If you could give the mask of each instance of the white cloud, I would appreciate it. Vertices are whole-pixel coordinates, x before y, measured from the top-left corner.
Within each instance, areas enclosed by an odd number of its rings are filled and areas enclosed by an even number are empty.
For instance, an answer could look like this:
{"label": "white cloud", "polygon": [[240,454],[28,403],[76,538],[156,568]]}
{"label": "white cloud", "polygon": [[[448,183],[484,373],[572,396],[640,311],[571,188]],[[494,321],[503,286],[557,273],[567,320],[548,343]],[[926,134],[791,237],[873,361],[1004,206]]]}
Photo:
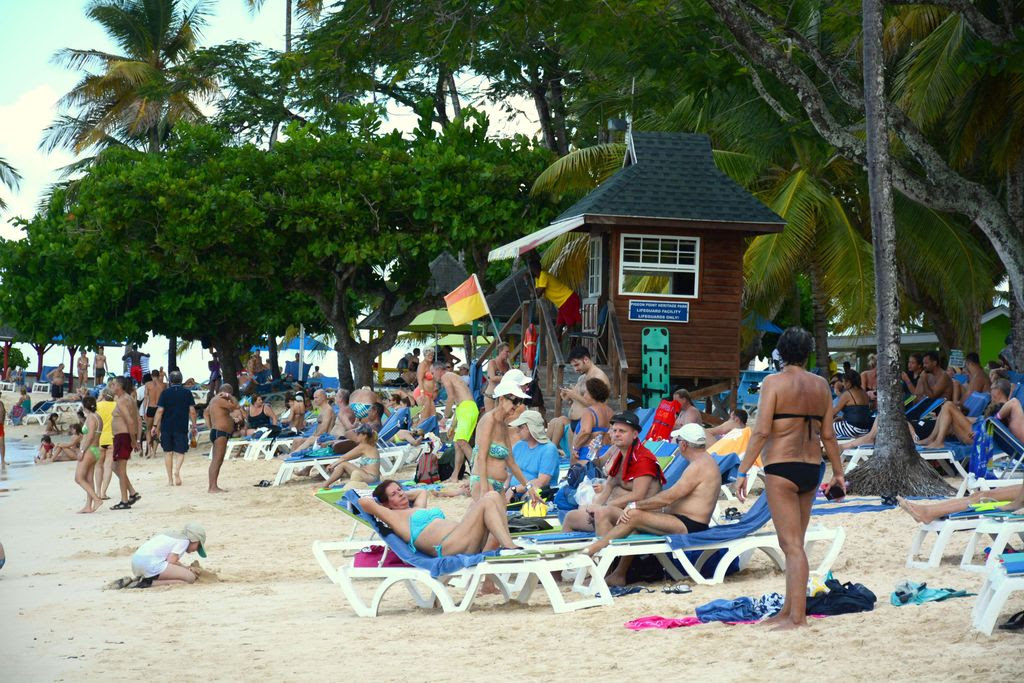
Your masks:
{"label": "white cloud", "polygon": [[75,156],[63,151],[47,154],[38,148],[44,130],[56,117],[56,104],[61,95],[50,85],[42,84],[21,94],[12,104],[0,107],[0,156],[6,159],[23,177],[20,188],[15,194],[1,188],[8,206],[8,212],[0,218],[0,235],[7,239],[21,237],[22,231],[9,223],[9,219],[17,216],[28,218],[34,215],[38,200],[47,186],[58,179],[55,170],[72,162]]}

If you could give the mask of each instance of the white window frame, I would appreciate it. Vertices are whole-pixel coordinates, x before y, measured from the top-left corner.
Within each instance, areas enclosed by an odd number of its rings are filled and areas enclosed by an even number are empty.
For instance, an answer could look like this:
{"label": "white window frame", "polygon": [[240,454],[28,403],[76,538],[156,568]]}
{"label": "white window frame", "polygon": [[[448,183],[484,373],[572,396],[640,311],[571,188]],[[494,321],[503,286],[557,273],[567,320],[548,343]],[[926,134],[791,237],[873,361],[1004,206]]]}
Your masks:
{"label": "white window frame", "polygon": [[[646,297],[660,297],[676,299],[699,299],[700,257],[701,238],[684,236],[622,233],[619,237],[618,295]],[[624,289],[625,243],[630,238],[685,241],[694,243],[694,266],[670,266],[659,264],[640,263],[636,265],[648,271],[653,275],[663,274],[668,275],[679,272],[694,272],[694,294],[668,294],[637,292],[628,291]]]}
{"label": "white window frame", "polygon": [[587,290],[588,294],[588,298],[598,298],[602,295],[603,275],[603,238],[599,235],[595,235],[590,237],[588,253]]}

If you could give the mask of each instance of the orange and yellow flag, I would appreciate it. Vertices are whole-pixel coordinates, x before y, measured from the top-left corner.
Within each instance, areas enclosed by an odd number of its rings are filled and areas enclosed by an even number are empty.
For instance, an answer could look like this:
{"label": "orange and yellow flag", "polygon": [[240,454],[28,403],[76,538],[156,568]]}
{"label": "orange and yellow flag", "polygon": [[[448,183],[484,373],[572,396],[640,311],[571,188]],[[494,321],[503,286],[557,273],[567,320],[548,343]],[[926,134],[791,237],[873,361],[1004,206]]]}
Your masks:
{"label": "orange and yellow flag", "polygon": [[447,309],[454,325],[461,325],[489,314],[488,306],[477,277],[475,273],[453,291],[444,297]]}

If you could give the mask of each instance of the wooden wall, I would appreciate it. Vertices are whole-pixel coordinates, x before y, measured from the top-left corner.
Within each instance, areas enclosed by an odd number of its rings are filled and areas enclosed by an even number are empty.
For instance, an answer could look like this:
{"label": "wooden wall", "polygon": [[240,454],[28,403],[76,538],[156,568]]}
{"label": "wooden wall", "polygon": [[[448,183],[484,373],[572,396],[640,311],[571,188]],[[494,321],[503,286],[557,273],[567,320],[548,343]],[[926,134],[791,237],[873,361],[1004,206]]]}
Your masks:
{"label": "wooden wall", "polygon": [[[605,285],[614,302],[614,307],[620,323],[631,375],[639,376],[641,365],[641,336],[643,327],[664,326],[669,330],[671,351],[670,367],[673,380],[691,386],[700,380],[736,378],[739,372],[743,274],[742,265],[745,234],[728,230],[705,230],[690,228],[622,228],[615,226],[611,230],[606,242],[608,270]],[[623,232],[630,234],[646,233],[700,238],[698,293],[696,298],[659,297],[654,295],[618,295],[620,237]],[[630,299],[678,301],[686,301],[690,303],[688,323],[635,322],[628,319]]]}

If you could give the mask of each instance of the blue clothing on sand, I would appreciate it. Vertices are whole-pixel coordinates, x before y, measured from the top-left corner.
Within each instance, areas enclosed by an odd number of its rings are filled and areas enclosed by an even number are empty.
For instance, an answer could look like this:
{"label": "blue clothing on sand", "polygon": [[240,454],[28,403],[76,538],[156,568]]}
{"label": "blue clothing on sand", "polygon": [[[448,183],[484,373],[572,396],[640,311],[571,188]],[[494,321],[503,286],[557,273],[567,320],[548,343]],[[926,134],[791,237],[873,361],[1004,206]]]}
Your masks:
{"label": "blue clothing on sand", "polygon": [[[531,449],[525,440],[520,440],[513,446],[512,453],[516,463],[522,471],[525,477],[531,481],[541,474],[545,473],[551,476],[549,485],[553,486],[557,483],[559,476],[559,457],[557,448],[551,443],[538,444]],[[520,484],[513,475],[511,482],[511,487]]]}

